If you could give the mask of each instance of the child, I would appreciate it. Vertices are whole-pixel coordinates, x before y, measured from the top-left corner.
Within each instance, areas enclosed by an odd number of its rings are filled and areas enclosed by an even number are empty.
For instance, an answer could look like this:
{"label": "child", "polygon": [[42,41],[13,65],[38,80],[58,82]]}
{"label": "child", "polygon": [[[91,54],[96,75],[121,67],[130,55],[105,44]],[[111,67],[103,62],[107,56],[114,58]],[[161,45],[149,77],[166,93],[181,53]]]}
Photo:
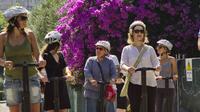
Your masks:
{"label": "child", "polygon": [[[170,52],[172,49],[173,45],[169,41],[165,39],[162,39],[158,41],[157,51],[159,55],[159,57],[161,68],[160,73],[157,79],[157,89],[156,106],[156,112],[163,112],[163,110],[168,110],[168,112],[172,112],[173,110],[174,99],[175,87],[173,80],[177,80],[178,76],[177,72],[177,68],[176,59],[174,57],[170,56]],[[172,77],[172,79],[169,79],[168,84],[169,88],[165,88],[165,80],[161,80],[164,78],[166,78],[167,77]],[[165,107],[163,107],[164,99],[166,99],[166,102]]]}
{"label": "child", "polygon": [[[47,63],[46,67],[45,67],[48,78],[50,81],[50,82],[45,84],[44,99],[44,110],[50,111],[54,110],[54,82],[50,80],[56,77],[62,78],[61,77],[68,79],[66,80],[71,80],[74,78],[70,75],[65,75],[64,71],[66,71],[68,74],[68,68],[66,67],[66,63],[63,56],[61,52],[58,51],[60,47],[60,41],[61,35],[59,32],[55,31],[50,31],[45,37],[45,39],[44,39],[47,44],[42,53],[43,57],[47,62]],[[59,80],[59,85],[58,89],[59,93],[60,109],[61,112],[66,111],[70,108],[70,104],[67,87],[65,80]]]}

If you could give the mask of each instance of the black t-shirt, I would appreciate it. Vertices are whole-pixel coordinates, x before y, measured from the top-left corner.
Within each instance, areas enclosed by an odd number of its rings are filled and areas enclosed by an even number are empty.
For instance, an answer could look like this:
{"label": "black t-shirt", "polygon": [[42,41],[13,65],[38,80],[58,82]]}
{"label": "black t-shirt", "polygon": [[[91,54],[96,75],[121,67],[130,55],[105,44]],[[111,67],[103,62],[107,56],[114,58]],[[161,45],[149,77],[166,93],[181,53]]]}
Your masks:
{"label": "black t-shirt", "polygon": [[45,68],[47,73],[48,78],[55,77],[60,77],[64,76],[64,75],[63,71],[66,66],[66,63],[63,56],[61,52],[58,53],[59,58],[59,62],[56,62],[56,61],[52,55],[51,53],[45,53],[43,57],[46,61],[47,63]]}

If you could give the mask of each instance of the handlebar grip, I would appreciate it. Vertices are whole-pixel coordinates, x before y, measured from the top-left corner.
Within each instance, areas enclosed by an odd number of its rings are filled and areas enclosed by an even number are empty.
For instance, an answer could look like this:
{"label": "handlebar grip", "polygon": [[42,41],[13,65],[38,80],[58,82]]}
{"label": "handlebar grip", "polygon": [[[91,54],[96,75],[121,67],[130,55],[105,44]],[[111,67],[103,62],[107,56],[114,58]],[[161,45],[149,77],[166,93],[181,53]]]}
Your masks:
{"label": "handlebar grip", "polygon": [[109,82],[97,81],[98,84],[109,84]]}
{"label": "handlebar grip", "polygon": [[34,67],[38,67],[39,65],[40,64],[32,63],[25,63],[25,62],[21,64],[14,64],[14,67],[21,67],[25,66]]}
{"label": "handlebar grip", "polygon": [[162,80],[166,80],[173,79],[173,77],[162,77]]}

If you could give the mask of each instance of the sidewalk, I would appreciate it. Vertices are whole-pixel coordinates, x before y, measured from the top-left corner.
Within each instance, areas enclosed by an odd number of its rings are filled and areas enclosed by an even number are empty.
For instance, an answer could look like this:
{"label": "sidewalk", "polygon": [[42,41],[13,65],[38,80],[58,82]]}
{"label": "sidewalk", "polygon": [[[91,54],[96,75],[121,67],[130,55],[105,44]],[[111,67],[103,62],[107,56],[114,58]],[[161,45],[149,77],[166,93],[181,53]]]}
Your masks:
{"label": "sidewalk", "polygon": [[7,106],[6,107],[6,103],[0,103],[0,112],[9,112],[9,110]]}

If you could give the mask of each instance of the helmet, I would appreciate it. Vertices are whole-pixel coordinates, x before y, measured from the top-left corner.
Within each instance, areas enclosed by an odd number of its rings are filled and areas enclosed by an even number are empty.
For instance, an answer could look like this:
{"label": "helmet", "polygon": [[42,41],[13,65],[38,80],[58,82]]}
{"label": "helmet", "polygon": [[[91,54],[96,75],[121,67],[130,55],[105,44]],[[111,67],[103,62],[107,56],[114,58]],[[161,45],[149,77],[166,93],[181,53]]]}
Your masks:
{"label": "helmet", "polygon": [[146,29],[146,25],[141,21],[139,20],[137,20],[133,22],[129,27],[129,29],[131,29],[137,25],[139,25],[143,27],[145,29]]}
{"label": "helmet", "polygon": [[44,41],[48,44],[55,43],[56,42],[60,42],[60,41],[62,34],[57,31],[52,31],[48,33],[47,33],[44,39]]}
{"label": "helmet", "polygon": [[199,28],[198,37],[199,39],[200,37],[200,30]]}
{"label": "helmet", "polygon": [[98,41],[95,45],[97,46],[101,46],[105,48],[106,48],[109,52],[111,48],[110,47],[110,43],[108,41],[100,40],[102,41]]}
{"label": "helmet", "polygon": [[3,14],[6,20],[8,21],[12,18],[20,14],[26,13],[27,14],[30,12],[25,8],[21,6],[14,6],[6,10]]}
{"label": "helmet", "polygon": [[170,50],[172,50],[173,47],[172,43],[165,39],[160,39],[162,40],[157,41],[157,43],[162,45],[166,47]]}

